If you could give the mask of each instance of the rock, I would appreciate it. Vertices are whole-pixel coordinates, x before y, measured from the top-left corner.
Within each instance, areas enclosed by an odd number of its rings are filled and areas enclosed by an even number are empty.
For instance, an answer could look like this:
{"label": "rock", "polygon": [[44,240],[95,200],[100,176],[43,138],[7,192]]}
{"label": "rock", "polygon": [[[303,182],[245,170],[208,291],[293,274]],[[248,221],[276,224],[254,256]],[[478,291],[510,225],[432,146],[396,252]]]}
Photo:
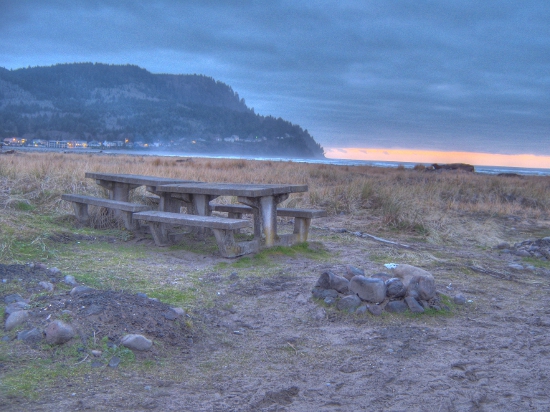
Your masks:
{"label": "rock", "polygon": [[98,360],[94,360],[93,362],[92,360],[91,366],[92,368],[96,368],[103,367],[103,363],[102,362]]}
{"label": "rock", "polygon": [[124,336],[121,340],[121,345],[133,350],[144,351],[149,350],[152,346],[153,342],[142,335],[136,334],[129,334]]}
{"label": "rock", "polygon": [[405,296],[406,292],[405,286],[401,280],[402,279],[396,278],[390,278],[385,282],[386,288],[386,295],[391,298],[400,298]]}
{"label": "rock", "polygon": [[312,293],[313,297],[317,299],[324,299],[328,297],[336,299],[338,296],[338,292],[335,290],[331,289],[313,288]]}
{"label": "rock", "polygon": [[499,243],[496,247],[496,249],[500,249],[501,250],[506,249],[510,249],[510,244],[505,242],[501,242],[503,243]]}
{"label": "rock", "polygon": [[530,257],[531,255],[528,251],[524,250],[517,250],[512,253],[515,255],[521,257]]}
{"label": "rock", "polygon": [[119,365],[121,361],[121,359],[117,356],[113,356],[110,360],[108,364],[109,367],[113,368],[117,368]]}
{"label": "rock", "polygon": [[4,300],[5,304],[10,305],[8,304],[19,302],[25,302],[25,300],[18,294],[12,294],[5,296]]}
{"label": "rock", "polygon": [[422,313],[424,312],[424,308],[420,305],[416,299],[410,296],[405,298],[405,302],[412,313]]}
{"label": "rock", "polygon": [[17,326],[22,324],[28,320],[29,316],[29,312],[25,310],[22,310],[11,313],[6,320],[5,324],[5,328],[6,332],[11,330]]}
{"label": "rock", "polygon": [[383,310],[384,309],[380,306],[378,305],[367,305],[367,308],[369,312],[370,313],[374,316],[379,316],[382,314]]}
{"label": "rock", "polygon": [[407,304],[403,301],[402,300],[398,300],[396,301],[391,301],[385,306],[385,310],[392,313],[400,313],[405,312],[408,308]]}
{"label": "rock", "polygon": [[76,296],[85,293],[89,292],[94,291],[94,289],[90,287],[82,285],[81,286],[77,286],[72,289],[70,293],[71,296]]}
{"label": "rock", "polygon": [[351,280],[354,276],[365,276],[365,272],[361,269],[353,266],[351,265],[346,265],[346,272],[344,276],[347,280]]}
{"label": "rock", "polygon": [[327,297],[324,299],[324,303],[329,306],[330,306],[334,305],[335,301],[335,299],[331,297]]}
{"label": "rock", "polygon": [[15,302],[10,304],[6,306],[5,310],[5,314],[9,315],[15,312],[23,310],[30,308],[30,305],[25,302],[21,301],[17,302]]}
{"label": "rock", "polygon": [[53,275],[61,274],[61,270],[56,267],[53,267],[49,269],[50,273],[55,274]]}
{"label": "rock", "polygon": [[183,308],[179,307],[173,307],[169,308],[179,317],[180,316],[184,316],[185,314],[185,310]]}
{"label": "rock", "polygon": [[361,300],[358,296],[354,295],[350,295],[344,297],[338,301],[337,305],[337,309],[341,311],[345,311],[351,313],[355,311],[361,304]]}
{"label": "rock", "polygon": [[367,278],[363,276],[355,276],[350,282],[350,290],[354,293],[358,295],[362,300],[369,302],[376,303],[380,303],[385,299],[386,295],[386,287],[384,282],[380,279]]}
{"label": "rock", "polygon": [[98,350],[92,350],[91,353],[94,357],[100,357],[102,355],[102,351]]}
{"label": "rock", "polygon": [[60,320],[55,320],[46,327],[44,331],[46,335],[46,342],[50,344],[62,344],[69,341],[75,336],[75,332],[72,326]]}
{"label": "rock", "polygon": [[507,267],[513,270],[522,271],[524,270],[524,267],[522,265],[513,263],[510,263]]}
{"label": "rock", "polygon": [[40,286],[47,291],[50,292],[54,290],[54,286],[52,283],[45,281],[41,281],[40,283],[39,281],[39,286]]}
{"label": "rock", "polygon": [[66,275],[64,278],[64,283],[65,283],[72,286],[76,286],[77,284],[76,280],[75,280],[74,276],[70,275]]}
{"label": "rock", "polygon": [[391,275],[383,272],[379,272],[372,275],[371,274],[371,278],[374,278],[383,280],[385,282],[394,276]]}
{"label": "rock", "polygon": [[345,278],[337,275],[330,271],[327,271],[322,273],[316,285],[318,287],[324,289],[334,289],[340,293],[344,293],[348,292],[349,288],[349,281]]}
{"label": "rock", "polygon": [[166,320],[174,320],[178,318],[178,316],[173,310],[170,310],[163,312],[162,315]]}
{"label": "rock", "polygon": [[454,296],[453,301],[455,304],[459,305],[463,305],[466,303],[466,299],[462,294],[458,294]]}
{"label": "rock", "polygon": [[141,292],[137,292],[139,293],[136,293],[136,296],[141,298],[145,298],[146,299],[148,297],[147,294]]}
{"label": "rock", "polygon": [[422,269],[406,264],[401,264],[392,270],[395,276],[401,279],[406,290],[406,296],[412,296],[421,300],[430,300],[435,296],[436,292],[434,277],[428,272]]}
{"label": "rock", "polygon": [[361,306],[355,310],[355,314],[360,315],[362,315],[366,313],[367,311],[367,307],[368,306],[365,305]]}
{"label": "rock", "polygon": [[40,342],[43,338],[43,333],[39,330],[37,328],[33,328],[33,329],[22,331],[17,334],[17,339],[29,343],[35,343]]}

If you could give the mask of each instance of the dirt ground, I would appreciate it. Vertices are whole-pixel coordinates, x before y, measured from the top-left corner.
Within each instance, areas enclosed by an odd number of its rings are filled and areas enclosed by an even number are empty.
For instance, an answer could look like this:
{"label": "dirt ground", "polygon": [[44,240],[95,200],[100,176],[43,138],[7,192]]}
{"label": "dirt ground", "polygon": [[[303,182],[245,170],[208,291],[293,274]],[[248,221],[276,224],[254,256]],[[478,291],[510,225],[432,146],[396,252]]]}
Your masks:
{"label": "dirt ground", "polygon": [[[521,271],[511,269],[508,263],[522,263],[521,258],[495,249],[476,247],[466,241],[449,247],[402,239],[411,249],[403,248],[346,233],[317,228],[312,231],[311,240],[330,254],[328,259],[312,259],[300,255],[273,257],[278,270],[268,276],[251,276],[248,269],[216,269],[201,279],[214,295],[214,304],[189,313],[192,326],[162,317],[169,307],[159,302],[144,304],[144,297],[108,291],[85,295],[74,306],[81,329],[88,330],[92,326],[117,339],[123,331],[142,330],[156,342],[154,351],[145,356],[161,365],[155,370],[95,368],[77,382],[61,382],[34,401],[18,398],[0,400],[0,410],[67,411],[85,410],[102,411],[352,411],[550,411],[550,295],[550,271],[547,266]],[[385,270],[383,263],[410,263],[430,271],[435,277],[438,290],[448,294],[462,293],[469,301],[466,305],[453,307],[450,315],[420,316],[387,314],[382,316],[344,314],[311,299],[311,289],[323,270],[329,269],[342,274],[347,263],[373,274]],[[168,264],[176,259],[180,272],[196,270],[199,264],[191,255],[151,247],[148,264]],[[42,276],[52,278],[47,272],[12,266],[1,277],[29,279],[29,289]],[[88,315],[86,311],[94,304],[112,312],[113,316]],[[64,306],[68,289],[51,298],[52,307]],[[201,268],[212,266],[225,259],[209,258],[200,261]],[[124,304],[128,310],[116,312],[114,301]],[[515,233],[516,238],[529,238],[527,227],[524,233]]]}

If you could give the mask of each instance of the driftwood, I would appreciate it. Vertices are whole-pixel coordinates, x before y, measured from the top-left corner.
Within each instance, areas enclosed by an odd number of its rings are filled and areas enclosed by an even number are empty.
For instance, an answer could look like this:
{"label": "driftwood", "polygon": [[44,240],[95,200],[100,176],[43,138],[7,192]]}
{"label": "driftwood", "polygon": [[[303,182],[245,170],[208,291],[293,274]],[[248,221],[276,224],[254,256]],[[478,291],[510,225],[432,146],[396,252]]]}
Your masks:
{"label": "driftwood", "polygon": [[450,170],[457,170],[469,172],[475,172],[475,169],[473,165],[461,163],[443,164],[438,164],[436,163],[429,166],[425,169],[429,171]]}
{"label": "driftwood", "polygon": [[388,244],[402,248],[407,249],[413,250],[415,249],[411,246],[399,243],[385,239],[371,235],[366,233],[362,233],[361,236],[364,237],[372,239],[379,242]]}

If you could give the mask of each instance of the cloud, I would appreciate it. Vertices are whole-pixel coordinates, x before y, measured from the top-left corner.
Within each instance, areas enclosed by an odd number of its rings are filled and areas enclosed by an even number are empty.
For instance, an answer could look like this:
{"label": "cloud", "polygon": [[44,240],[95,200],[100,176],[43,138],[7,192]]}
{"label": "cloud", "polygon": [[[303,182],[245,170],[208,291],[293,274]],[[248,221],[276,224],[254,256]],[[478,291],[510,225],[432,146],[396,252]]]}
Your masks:
{"label": "cloud", "polygon": [[508,0],[439,2],[387,1],[296,2],[277,0],[271,2],[171,1],[138,2],[103,0],[73,2],[59,1],[0,2],[0,47],[3,51],[0,66],[11,68],[79,61],[137,64],[153,72],[206,74],[231,85],[259,113],[283,117],[308,129],[320,143],[348,147],[375,146],[384,147],[407,146],[427,149],[520,152],[542,151],[549,154],[550,104],[550,69],[550,2],[539,0],[512,1]]}

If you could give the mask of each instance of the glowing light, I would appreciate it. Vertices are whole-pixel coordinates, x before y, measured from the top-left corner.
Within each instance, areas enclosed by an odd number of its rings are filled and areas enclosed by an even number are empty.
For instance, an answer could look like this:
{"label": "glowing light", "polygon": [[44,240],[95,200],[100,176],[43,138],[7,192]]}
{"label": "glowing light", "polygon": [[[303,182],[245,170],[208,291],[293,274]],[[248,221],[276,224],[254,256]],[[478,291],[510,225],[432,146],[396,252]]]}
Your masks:
{"label": "glowing light", "polygon": [[481,166],[498,166],[532,168],[550,168],[550,156],[542,156],[531,154],[517,154],[511,155],[469,152],[456,152],[434,151],[403,149],[365,148],[325,148],[325,157],[335,159],[365,160],[372,161],[385,161],[429,164],[436,163],[466,163]]}

